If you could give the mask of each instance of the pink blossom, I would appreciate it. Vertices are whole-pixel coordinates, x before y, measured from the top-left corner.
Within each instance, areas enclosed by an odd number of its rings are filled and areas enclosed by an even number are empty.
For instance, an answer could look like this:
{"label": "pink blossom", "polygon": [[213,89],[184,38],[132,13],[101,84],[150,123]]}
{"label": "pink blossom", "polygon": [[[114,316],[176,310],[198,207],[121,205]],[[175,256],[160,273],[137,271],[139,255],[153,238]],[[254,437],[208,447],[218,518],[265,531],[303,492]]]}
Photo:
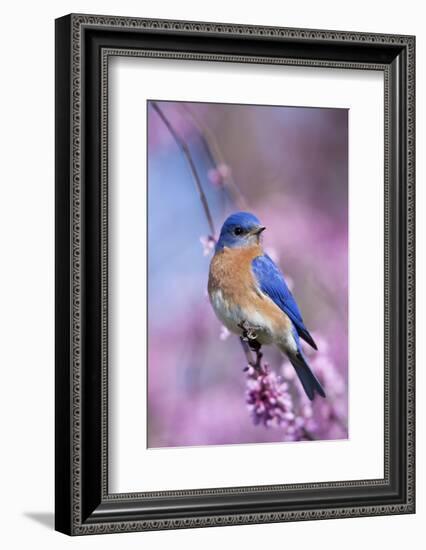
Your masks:
{"label": "pink blossom", "polygon": [[208,171],[208,178],[212,184],[219,187],[224,185],[229,178],[231,174],[231,170],[229,166],[225,164],[220,164],[215,168],[213,168]]}
{"label": "pink blossom", "polygon": [[206,236],[201,236],[200,239],[203,249],[203,254],[204,256],[208,256],[214,249],[216,242],[214,238],[210,235]]}
{"label": "pink blossom", "polygon": [[230,332],[226,327],[222,325],[221,328],[219,337],[221,341],[224,341],[228,339],[231,333]]}

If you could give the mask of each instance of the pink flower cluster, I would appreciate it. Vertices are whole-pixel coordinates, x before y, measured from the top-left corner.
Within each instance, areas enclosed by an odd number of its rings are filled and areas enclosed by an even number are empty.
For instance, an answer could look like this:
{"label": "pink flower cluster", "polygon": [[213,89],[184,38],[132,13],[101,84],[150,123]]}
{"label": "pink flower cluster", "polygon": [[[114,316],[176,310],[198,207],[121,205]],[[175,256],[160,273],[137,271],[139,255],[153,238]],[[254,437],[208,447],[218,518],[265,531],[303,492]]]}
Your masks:
{"label": "pink flower cluster", "polygon": [[319,398],[312,402],[307,397],[290,362],[286,360],[282,367],[283,378],[280,377],[265,364],[259,370],[251,367],[247,367],[246,400],[254,424],[282,429],[284,441],[295,441],[342,437],[347,437],[346,416],[346,389],[345,382],[328,353],[328,347],[326,342],[320,335],[315,335],[320,351],[315,353],[306,346],[305,352],[309,359],[310,365],[326,390],[327,396],[324,400]]}
{"label": "pink flower cluster", "polygon": [[247,369],[247,379],[246,402],[251,413],[254,424],[261,424],[266,427],[273,427],[283,429],[287,440],[300,440],[304,438],[304,429],[305,419],[301,416],[295,414],[293,399],[290,393],[288,384],[284,382],[265,364],[260,369],[256,369],[250,366]]}

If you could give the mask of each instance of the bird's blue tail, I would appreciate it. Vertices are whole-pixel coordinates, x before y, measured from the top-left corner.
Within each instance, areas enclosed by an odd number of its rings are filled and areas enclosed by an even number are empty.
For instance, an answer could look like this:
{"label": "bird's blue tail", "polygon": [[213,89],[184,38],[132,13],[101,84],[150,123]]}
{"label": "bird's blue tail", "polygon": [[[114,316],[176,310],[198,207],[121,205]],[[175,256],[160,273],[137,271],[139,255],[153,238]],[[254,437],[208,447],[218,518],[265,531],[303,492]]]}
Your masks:
{"label": "bird's blue tail", "polygon": [[306,394],[310,400],[313,400],[315,396],[315,393],[317,393],[324,398],[326,397],[324,390],[320,383],[311,370],[306,361],[301,351],[296,354],[288,355],[291,362],[294,367],[297,374],[304,389]]}

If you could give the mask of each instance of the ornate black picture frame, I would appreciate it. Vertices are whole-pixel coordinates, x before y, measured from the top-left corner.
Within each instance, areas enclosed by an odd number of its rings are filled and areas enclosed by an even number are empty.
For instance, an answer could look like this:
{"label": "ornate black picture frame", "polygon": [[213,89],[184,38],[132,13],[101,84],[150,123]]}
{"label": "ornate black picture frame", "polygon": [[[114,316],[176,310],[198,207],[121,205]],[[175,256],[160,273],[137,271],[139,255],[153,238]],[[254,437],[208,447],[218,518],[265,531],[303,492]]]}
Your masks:
{"label": "ornate black picture frame", "polygon": [[[179,528],[414,513],[415,507],[414,495],[414,288],[415,38],[407,36],[160,20],[72,14],[56,20],[56,452],[56,529],[67,534],[76,535]],[[107,294],[107,195],[108,191],[107,146],[108,101],[107,84],[108,58],[115,55],[160,58],[278,64],[383,71],[385,86],[384,108],[385,126],[384,155],[385,262],[384,285],[385,310],[384,453],[384,479],[307,484],[239,487],[146,493],[112,494],[108,493],[107,444],[108,365]]]}

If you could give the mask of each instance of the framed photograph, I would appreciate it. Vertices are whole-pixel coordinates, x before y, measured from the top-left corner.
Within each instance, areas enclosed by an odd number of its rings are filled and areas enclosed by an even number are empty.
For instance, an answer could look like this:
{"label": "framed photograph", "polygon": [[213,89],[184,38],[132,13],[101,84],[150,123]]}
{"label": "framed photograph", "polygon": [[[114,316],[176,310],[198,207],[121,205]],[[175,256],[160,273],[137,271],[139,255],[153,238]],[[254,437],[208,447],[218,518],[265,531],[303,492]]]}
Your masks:
{"label": "framed photograph", "polygon": [[415,37],[405,36],[71,14],[56,22],[56,530],[73,535],[414,513],[414,297]]}

